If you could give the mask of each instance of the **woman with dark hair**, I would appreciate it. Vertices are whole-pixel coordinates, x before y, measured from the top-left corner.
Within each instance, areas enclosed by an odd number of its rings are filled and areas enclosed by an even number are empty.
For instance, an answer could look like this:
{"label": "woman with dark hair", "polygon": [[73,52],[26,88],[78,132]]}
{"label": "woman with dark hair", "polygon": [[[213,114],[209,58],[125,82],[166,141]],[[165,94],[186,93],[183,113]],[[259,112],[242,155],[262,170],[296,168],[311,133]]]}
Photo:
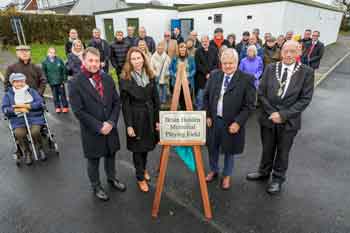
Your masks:
{"label": "woman with dark hair", "polygon": [[227,47],[230,48],[235,48],[236,46],[236,38],[235,34],[229,34],[227,37],[227,42],[228,40]]}
{"label": "woman with dark hair", "polygon": [[160,109],[159,98],[155,77],[144,53],[138,48],[134,47],[129,50],[120,81],[120,91],[122,103],[122,107],[127,133],[127,147],[129,151],[133,152],[133,160],[136,171],[136,176],[140,190],[143,192],[149,192],[149,187],[147,181],[149,181],[150,177],[146,169],[147,159],[148,152],[154,149],[158,141],[159,119],[159,107]]}
{"label": "woman with dark hair", "polygon": [[[173,58],[169,68],[170,83],[170,87],[171,91],[172,91],[175,85],[177,75],[177,71],[179,64],[184,63],[185,65],[186,75],[190,86],[189,86],[192,93],[194,92],[194,78],[196,71],[196,69],[194,57],[188,55],[188,51],[186,45],[186,43],[180,43],[178,47],[178,56]],[[181,89],[179,102],[181,110],[185,110],[186,108],[184,95],[182,89]]]}

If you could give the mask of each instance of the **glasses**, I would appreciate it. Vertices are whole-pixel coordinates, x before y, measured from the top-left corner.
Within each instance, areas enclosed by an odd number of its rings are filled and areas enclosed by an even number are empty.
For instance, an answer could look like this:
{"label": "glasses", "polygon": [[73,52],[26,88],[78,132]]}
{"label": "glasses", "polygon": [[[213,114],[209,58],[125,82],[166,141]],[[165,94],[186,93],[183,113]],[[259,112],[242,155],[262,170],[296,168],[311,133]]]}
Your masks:
{"label": "glasses", "polygon": [[170,35],[164,35],[164,37],[170,37]]}

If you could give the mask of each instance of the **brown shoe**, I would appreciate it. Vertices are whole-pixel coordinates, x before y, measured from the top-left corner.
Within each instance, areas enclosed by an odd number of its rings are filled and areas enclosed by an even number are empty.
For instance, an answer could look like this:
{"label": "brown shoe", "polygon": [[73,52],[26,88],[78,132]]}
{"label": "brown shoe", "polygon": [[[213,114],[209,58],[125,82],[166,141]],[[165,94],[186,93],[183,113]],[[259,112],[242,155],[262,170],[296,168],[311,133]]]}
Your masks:
{"label": "brown shoe", "polygon": [[209,183],[213,181],[218,178],[218,173],[213,172],[209,172],[209,173],[206,177],[206,182]]}
{"label": "brown shoe", "polygon": [[150,175],[147,170],[145,170],[144,175],[145,180],[146,180],[148,183],[151,179]]}
{"label": "brown shoe", "polygon": [[145,180],[143,181],[138,181],[138,184],[140,191],[145,193],[149,192],[149,187],[146,181]]}
{"label": "brown shoe", "polygon": [[225,176],[224,178],[223,176],[221,187],[223,190],[229,190],[231,186],[230,182],[230,178],[232,177],[229,176]]}

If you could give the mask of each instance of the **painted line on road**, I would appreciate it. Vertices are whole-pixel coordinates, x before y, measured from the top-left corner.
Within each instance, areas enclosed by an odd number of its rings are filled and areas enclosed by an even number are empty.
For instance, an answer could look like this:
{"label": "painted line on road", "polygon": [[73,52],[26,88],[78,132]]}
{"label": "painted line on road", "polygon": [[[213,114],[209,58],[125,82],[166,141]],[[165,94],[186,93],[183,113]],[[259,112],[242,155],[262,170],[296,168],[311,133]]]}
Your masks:
{"label": "painted line on road", "polygon": [[[166,191],[164,190],[163,192],[169,199],[187,210],[198,219],[201,221],[206,223],[212,227],[216,230],[221,233],[227,233],[231,232],[230,230],[223,226],[219,224],[214,220],[207,220],[204,216],[199,210],[192,206],[187,204],[177,197],[177,195],[173,192]],[[135,171],[134,165],[127,161],[123,160],[119,160],[119,163],[128,169]],[[156,189],[156,185],[152,183],[149,183],[149,187],[150,185],[154,190]],[[150,213],[151,215],[151,210]]]}
{"label": "painted line on road", "polygon": [[317,82],[315,85],[316,87],[320,85],[322,81],[323,81],[327,78],[329,74],[335,70],[346,58],[350,56],[350,52],[349,52],[346,54],[335,63],[326,73],[322,75],[322,76]]}

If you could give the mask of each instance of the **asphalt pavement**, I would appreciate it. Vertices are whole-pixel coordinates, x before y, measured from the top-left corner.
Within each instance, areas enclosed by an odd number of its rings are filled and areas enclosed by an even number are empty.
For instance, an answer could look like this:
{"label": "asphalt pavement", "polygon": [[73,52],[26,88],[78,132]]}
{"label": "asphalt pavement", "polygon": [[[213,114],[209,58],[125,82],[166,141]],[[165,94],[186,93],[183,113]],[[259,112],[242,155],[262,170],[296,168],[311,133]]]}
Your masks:
{"label": "asphalt pavement", "polygon": [[[312,104],[303,115],[302,129],[297,136],[290,157],[288,176],[281,195],[272,197],[265,192],[266,184],[245,181],[246,174],[258,166],[261,150],[259,130],[255,113],[247,123],[247,143],[245,153],[237,156],[231,191],[221,191],[218,182],[209,185],[209,191],[214,217],[212,221],[206,222],[202,214],[202,204],[196,174],[190,172],[176,155],[171,156],[158,220],[152,219],[151,215],[156,169],[158,165],[160,151],[159,147],[149,155],[149,169],[153,177],[151,192],[147,194],[139,193],[132,164],[131,153],[126,150],[124,125],[122,119],[118,122],[122,148],[118,153],[117,169],[119,178],[128,185],[127,193],[120,193],[107,187],[103,170],[101,170],[103,181],[112,200],[103,204],[92,196],[86,172],[79,134],[79,127],[73,115],[58,115],[54,113],[50,102],[49,122],[57,138],[61,153],[59,157],[52,154],[47,162],[39,162],[30,167],[17,168],[11,156],[14,149],[7,127],[7,122],[1,120],[0,129],[0,233],[168,233],[224,233],[228,232],[271,233],[350,233],[350,124],[350,108],[346,106],[350,100],[350,58],[347,58],[316,90]],[[207,169],[207,150],[203,147],[203,157]]]}

